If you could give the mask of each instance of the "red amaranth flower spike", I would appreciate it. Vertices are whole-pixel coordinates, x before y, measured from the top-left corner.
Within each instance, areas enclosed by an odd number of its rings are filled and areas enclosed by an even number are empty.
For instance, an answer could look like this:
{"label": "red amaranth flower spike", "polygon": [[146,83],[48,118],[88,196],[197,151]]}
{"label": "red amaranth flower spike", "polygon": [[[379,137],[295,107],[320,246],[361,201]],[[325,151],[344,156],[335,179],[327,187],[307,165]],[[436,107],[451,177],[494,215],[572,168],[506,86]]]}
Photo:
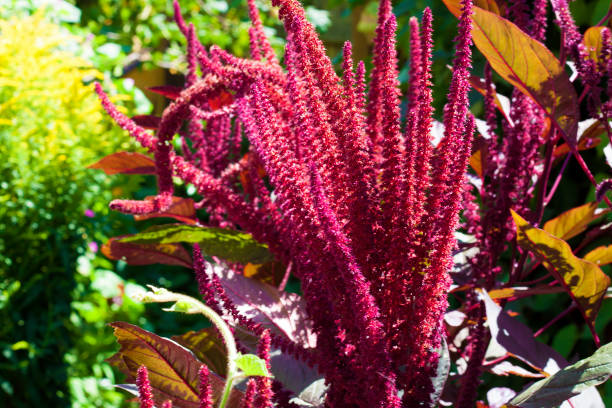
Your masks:
{"label": "red amaranth flower spike", "polygon": [[209,371],[207,366],[203,364],[200,368],[198,373],[199,381],[199,408],[213,408],[212,391],[211,385],[209,381]]}
{"label": "red amaranth flower spike", "polygon": [[257,387],[256,380],[252,378],[248,380],[246,392],[241,406],[243,408],[255,408],[254,403],[256,396]]}
{"label": "red amaranth flower spike", "polygon": [[249,0],[247,1],[249,12],[249,18],[251,19],[252,25],[249,31],[251,46],[251,52],[256,54],[252,56],[254,60],[260,60],[255,55],[265,57],[271,65],[278,65],[278,61],[274,52],[264,32],[260,16],[255,0]]}
{"label": "red amaranth flower spike", "polygon": [[[272,400],[274,395],[272,389],[272,379],[265,377],[256,377],[257,391],[256,401],[253,408],[272,408],[273,404]],[[265,330],[261,333],[257,349],[257,353],[258,357],[265,361],[268,372],[271,372],[270,357],[270,349],[271,339],[269,330]]]}
{"label": "red amaranth flower spike", "polygon": [[140,408],[154,408],[154,404],[152,392],[148,377],[148,372],[146,366],[140,366],[137,372],[137,376],[136,381],[139,393]]}

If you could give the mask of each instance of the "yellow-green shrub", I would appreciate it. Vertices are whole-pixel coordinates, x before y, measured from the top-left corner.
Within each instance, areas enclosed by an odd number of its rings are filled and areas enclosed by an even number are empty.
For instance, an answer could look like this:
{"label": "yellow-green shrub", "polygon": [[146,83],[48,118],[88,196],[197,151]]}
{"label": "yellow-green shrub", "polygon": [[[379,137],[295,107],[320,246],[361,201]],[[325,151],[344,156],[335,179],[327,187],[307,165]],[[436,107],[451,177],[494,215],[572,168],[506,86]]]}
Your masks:
{"label": "yellow-green shrub", "polygon": [[[75,259],[96,233],[100,235],[103,223],[98,219],[105,214],[113,189],[110,179],[99,172],[86,169],[87,165],[112,152],[129,148],[128,138],[114,127],[103,112],[90,84],[93,79],[103,79],[87,60],[79,55],[85,52],[84,40],[70,35],[60,27],[45,21],[41,12],[31,16],[0,21],[0,323],[0,401],[10,401],[14,407],[49,406],[63,406],[67,404],[67,374],[64,356],[73,344],[70,334],[70,305],[75,288]],[[85,209],[92,209],[97,215],[94,220],[85,216]]]}

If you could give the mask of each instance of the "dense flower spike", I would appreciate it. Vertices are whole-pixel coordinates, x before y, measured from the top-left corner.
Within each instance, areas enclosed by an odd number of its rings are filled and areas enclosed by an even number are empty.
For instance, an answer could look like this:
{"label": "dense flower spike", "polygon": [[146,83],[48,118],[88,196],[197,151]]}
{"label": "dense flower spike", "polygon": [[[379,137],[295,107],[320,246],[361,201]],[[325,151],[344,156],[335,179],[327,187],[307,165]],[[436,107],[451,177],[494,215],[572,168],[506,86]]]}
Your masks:
{"label": "dense flower spike", "polygon": [[201,365],[199,372],[199,408],[213,408],[212,389],[209,380],[209,371],[206,365]]}
{"label": "dense flower spike", "polygon": [[[214,46],[207,50],[196,39],[193,28],[185,23],[175,2],[176,21],[187,39],[189,70],[185,88],[163,113],[154,135],[120,113],[98,86],[97,90],[108,113],[155,156],[159,186],[159,195],[149,202],[115,201],[112,207],[130,213],[160,212],[172,192],[171,175],[193,184],[204,199],[197,205],[207,211],[206,224],[245,230],[267,245],[278,261],[291,267],[291,273],[299,279],[308,314],[317,337],[315,351],[269,330],[239,311],[196,244],[193,249],[193,265],[202,298],[225,319],[260,337],[259,355],[268,363],[271,345],[312,365],[324,376],[327,385],[326,406],[354,408],[392,408],[419,406],[429,401],[443,329],[441,323],[450,281],[449,274],[455,242],[453,234],[457,224],[475,121],[468,112],[471,1],[464,0],[451,87],[444,115],[445,135],[435,150],[432,144],[432,13],[426,8],[421,24],[414,18],[410,22],[412,60],[406,114],[402,115],[395,40],[397,23],[389,0],[380,1],[372,71],[368,82],[364,61],[354,64],[350,42],[344,45],[342,75],[338,77],[322,43],[297,0],[273,0],[288,35],[283,69],[264,34],[255,0],[249,0],[251,59],[240,59]],[[243,407],[266,408],[287,399],[284,391],[265,377],[249,381]],[[171,142],[177,132],[184,140],[183,148],[176,153]],[[250,143],[245,157],[240,151],[243,135]]]}
{"label": "dense flower spike", "polygon": [[[265,377],[256,377],[257,391],[256,403],[254,404],[254,408],[272,408],[273,405],[272,400],[273,396],[272,385],[272,379]],[[271,338],[268,330],[264,330],[260,338],[257,349],[257,353],[260,358],[265,361],[268,371],[271,371],[270,358],[270,352]]]}
{"label": "dense flower spike", "polygon": [[151,387],[149,381],[147,368],[143,366],[140,366],[137,372],[137,376],[136,381],[138,389],[139,394],[140,408],[154,408],[154,404]]}

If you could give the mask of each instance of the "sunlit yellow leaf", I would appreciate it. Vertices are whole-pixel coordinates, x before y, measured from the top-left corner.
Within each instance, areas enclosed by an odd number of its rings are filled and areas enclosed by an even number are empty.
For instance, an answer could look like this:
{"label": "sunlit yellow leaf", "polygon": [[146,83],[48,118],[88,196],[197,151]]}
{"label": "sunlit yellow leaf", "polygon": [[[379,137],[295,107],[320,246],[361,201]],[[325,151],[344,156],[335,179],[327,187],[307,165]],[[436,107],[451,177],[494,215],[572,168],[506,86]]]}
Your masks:
{"label": "sunlit yellow leaf", "polygon": [[591,27],[586,31],[584,35],[583,42],[587,49],[589,58],[595,61],[598,61],[601,54],[602,40],[602,31],[606,28],[602,26],[597,26],[595,27]]}
{"label": "sunlit yellow leaf", "polygon": [[600,266],[606,265],[612,263],[612,245],[607,246],[601,246],[594,249],[585,255],[583,259],[594,263]]}
{"label": "sunlit yellow leaf", "polygon": [[[532,98],[562,130],[567,141],[575,144],[578,123],[577,96],[575,91],[564,68],[557,59],[544,45],[530,37],[514,24],[498,15],[475,6],[472,17],[473,25],[472,35],[474,43],[491,65],[496,72],[522,92]],[[460,12],[459,0],[443,0],[451,12],[457,16]]]}
{"label": "sunlit yellow leaf", "polygon": [[513,287],[497,289],[494,289],[489,292],[489,296],[493,299],[497,299],[518,298],[530,296],[538,294],[547,294],[558,293],[563,291],[563,289],[556,286],[540,285],[542,286],[531,287],[533,288],[525,287]]}
{"label": "sunlit yellow leaf", "polygon": [[512,215],[517,228],[517,242],[523,249],[531,251],[557,279],[561,282],[580,308],[586,320],[592,325],[594,322],[604,294],[610,283],[610,278],[595,264],[576,257],[567,243],[543,230],[532,226],[518,214],[512,211]]}
{"label": "sunlit yellow leaf", "polygon": [[604,210],[597,210],[597,202],[592,202],[569,210],[550,220],[544,224],[543,229],[550,234],[563,240],[567,240],[581,233],[587,228],[588,224],[608,212]]}

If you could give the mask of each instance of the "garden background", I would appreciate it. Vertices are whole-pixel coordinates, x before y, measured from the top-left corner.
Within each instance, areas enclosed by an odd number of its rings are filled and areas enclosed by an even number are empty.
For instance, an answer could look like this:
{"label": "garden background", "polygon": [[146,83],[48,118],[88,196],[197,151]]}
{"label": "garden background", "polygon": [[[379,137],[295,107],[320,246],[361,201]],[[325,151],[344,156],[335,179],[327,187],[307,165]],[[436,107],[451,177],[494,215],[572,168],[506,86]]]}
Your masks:
{"label": "garden background", "polygon": [[[0,292],[0,407],[129,407],[128,397],[111,385],[121,382],[120,374],[103,361],[118,349],[108,321],[126,320],[165,337],[204,327],[200,318],[163,313],[158,305],[141,305],[128,296],[147,283],[198,296],[190,269],[157,265],[136,267],[106,259],[100,250],[110,236],[135,233],[156,221],[138,221],[107,209],[112,198],[131,196],[140,199],[155,194],[155,180],[150,176],[109,175],[86,167],[114,150],[140,150],[104,113],[91,87],[94,80],[100,81],[129,116],[162,112],[167,100],[146,90],[153,85],[182,84],[186,65],[183,39],[172,20],[172,3],[168,0],[0,0],[0,158]],[[304,1],[308,17],[318,29],[334,62],[339,65],[343,40],[352,39],[356,60],[367,60],[375,28],[377,1]],[[431,5],[435,18],[434,91],[436,111],[440,117],[450,74],[445,64],[452,58],[456,21],[441,1],[406,0],[393,2],[399,28],[400,82],[405,85],[408,77],[408,18]],[[187,20],[194,24],[204,45],[216,44],[242,57],[248,53],[248,19],[245,1],[184,0],[180,2]],[[589,354],[592,341],[587,327],[573,314],[539,337],[569,360]],[[593,192],[577,167],[570,167],[555,200],[547,209],[553,215],[591,200]],[[561,293],[514,301],[514,309],[525,322],[546,322],[557,314]],[[571,2],[572,12],[581,31],[597,23],[610,7],[610,0],[580,1]],[[282,54],[284,32],[267,1],[258,4],[277,54]],[[612,304],[606,298],[596,323],[605,343],[612,340]],[[607,175],[601,146],[583,153],[588,162],[602,164],[592,169],[598,181]],[[606,403],[612,405],[612,384],[601,387]],[[477,115],[483,104],[474,93],[472,108]],[[477,55],[474,72],[481,73],[484,61]],[[558,50],[558,39],[553,36],[548,47]],[[181,196],[195,195],[185,185]]]}

